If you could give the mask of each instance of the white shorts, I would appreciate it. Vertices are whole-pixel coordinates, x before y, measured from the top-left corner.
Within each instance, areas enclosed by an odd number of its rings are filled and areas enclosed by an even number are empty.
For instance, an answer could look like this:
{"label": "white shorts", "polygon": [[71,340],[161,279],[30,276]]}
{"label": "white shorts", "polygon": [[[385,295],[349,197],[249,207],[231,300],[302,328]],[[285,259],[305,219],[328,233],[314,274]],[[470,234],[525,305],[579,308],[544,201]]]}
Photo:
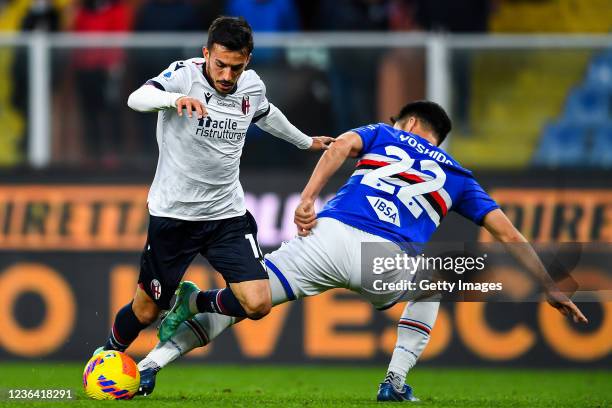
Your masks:
{"label": "white shorts", "polygon": [[[274,304],[319,294],[331,288],[346,288],[361,294],[378,309],[388,308],[396,303],[405,292],[393,290],[376,290],[368,284],[362,284],[361,252],[363,243],[386,243],[385,247],[392,247],[394,251],[389,251],[390,256],[398,252],[398,247],[384,238],[362,231],[331,218],[320,218],[308,237],[297,237],[285,243],[277,250],[267,255],[265,259],[271,285]],[[410,279],[409,274],[404,270],[395,269],[385,271],[385,280],[389,282]]]}

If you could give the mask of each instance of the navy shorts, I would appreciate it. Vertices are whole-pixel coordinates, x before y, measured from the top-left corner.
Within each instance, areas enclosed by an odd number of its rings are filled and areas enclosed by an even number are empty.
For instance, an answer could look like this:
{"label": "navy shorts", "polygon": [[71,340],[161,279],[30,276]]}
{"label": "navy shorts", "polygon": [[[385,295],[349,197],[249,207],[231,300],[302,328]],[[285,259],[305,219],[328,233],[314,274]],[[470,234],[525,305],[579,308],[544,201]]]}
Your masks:
{"label": "navy shorts", "polygon": [[172,298],[188,267],[198,253],[205,257],[214,269],[220,273],[228,284],[253,280],[268,279],[267,273],[262,263],[263,257],[257,241],[257,225],[252,215],[248,211],[245,215],[222,220],[206,221],[188,221],[163,217],[150,216],[147,239],[141,258],[139,285],[161,309],[168,309]]}

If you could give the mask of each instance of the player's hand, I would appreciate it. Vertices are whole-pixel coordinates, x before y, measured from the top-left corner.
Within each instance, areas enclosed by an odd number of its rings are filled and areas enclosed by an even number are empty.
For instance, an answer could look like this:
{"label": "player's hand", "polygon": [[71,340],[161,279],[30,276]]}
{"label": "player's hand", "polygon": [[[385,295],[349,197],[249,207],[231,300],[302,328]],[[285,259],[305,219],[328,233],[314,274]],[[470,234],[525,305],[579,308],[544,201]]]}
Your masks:
{"label": "player's hand", "polygon": [[546,293],[548,303],[555,308],[561,313],[566,316],[570,316],[575,323],[588,323],[588,320],[580,310],[566,295],[561,292],[557,291],[551,291]]}
{"label": "player's hand", "polygon": [[196,112],[198,120],[208,115],[205,105],[199,100],[195,98],[187,97],[180,97],[176,102],[177,112],[179,116],[183,116],[183,109],[187,109],[187,116],[191,119],[193,115],[192,112]]}
{"label": "player's hand", "polygon": [[311,146],[308,150],[313,151],[315,151],[328,150],[330,146],[335,140],[334,138],[326,136],[312,136],[313,142]]}
{"label": "player's hand", "polygon": [[316,215],[314,207],[314,200],[302,200],[298,206],[295,211],[294,217],[294,221],[297,227],[299,236],[305,236],[309,235],[311,230],[316,224]]}

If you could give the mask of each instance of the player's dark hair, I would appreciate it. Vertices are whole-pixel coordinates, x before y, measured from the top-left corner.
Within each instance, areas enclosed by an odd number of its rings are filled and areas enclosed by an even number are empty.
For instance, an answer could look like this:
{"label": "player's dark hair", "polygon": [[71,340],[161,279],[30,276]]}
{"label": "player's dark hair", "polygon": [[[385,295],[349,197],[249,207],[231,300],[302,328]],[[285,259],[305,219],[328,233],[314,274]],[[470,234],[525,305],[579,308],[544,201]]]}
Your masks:
{"label": "player's dark hair", "polygon": [[451,121],[447,114],[441,106],[434,102],[421,100],[408,103],[400,110],[399,114],[391,118],[392,123],[407,119],[411,117],[415,117],[421,121],[422,125],[431,129],[438,139],[438,145],[442,144],[452,127]]}
{"label": "player's dark hair", "polygon": [[222,16],[215,19],[212,23],[208,31],[207,47],[210,51],[215,43],[223,46],[232,51],[243,51],[248,55],[253,51],[254,45],[253,41],[252,28],[244,18],[240,17],[232,17]]}

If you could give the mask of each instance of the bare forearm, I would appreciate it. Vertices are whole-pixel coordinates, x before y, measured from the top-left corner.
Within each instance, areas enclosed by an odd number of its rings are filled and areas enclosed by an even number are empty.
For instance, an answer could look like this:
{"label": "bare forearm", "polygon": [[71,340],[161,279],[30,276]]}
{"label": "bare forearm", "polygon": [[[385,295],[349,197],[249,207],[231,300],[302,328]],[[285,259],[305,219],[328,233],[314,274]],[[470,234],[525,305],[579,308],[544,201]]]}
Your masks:
{"label": "bare forearm", "polygon": [[339,139],[330,149],[325,152],[317,164],[311,176],[309,181],[303,190],[301,197],[304,200],[313,200],[317,198],[323,188],[327,183],[329,179],[341,166],[349,155],[351,147]]}
{"label": "bare forearm", "polygon": [[503,243],[507,249],[516,260],[526,268],[531,275],[535,277],[538,281],[547,291],[556,290],[556,285],[544,266],[539,257],[531,245],[527,240],[512,224],[501,210],[497,209],[488,214],[485,218],[483,224],[496,240]]}
{"label": "bare forearm", "polygon": [[512,254],[513,257],[527,269],[532,276],[534,276],[547,292],[557,290],[556,285],[551,277],[534,249],[528,241],[519,232],[520,239],[503,242],[508,251]]}
{"label": "bare forearm", "polygon": [[564,315],[570,315],[575,322],[588,323],[588,320],[580,310],[564,293],[560,291],[542,263],[535,251],[525,238],[514,226],[499,208],[488,213],[483,220],[483,226],[499,241],[505,244],[507,249],[539,282],[543,287],[549,304],[557,309]]}

